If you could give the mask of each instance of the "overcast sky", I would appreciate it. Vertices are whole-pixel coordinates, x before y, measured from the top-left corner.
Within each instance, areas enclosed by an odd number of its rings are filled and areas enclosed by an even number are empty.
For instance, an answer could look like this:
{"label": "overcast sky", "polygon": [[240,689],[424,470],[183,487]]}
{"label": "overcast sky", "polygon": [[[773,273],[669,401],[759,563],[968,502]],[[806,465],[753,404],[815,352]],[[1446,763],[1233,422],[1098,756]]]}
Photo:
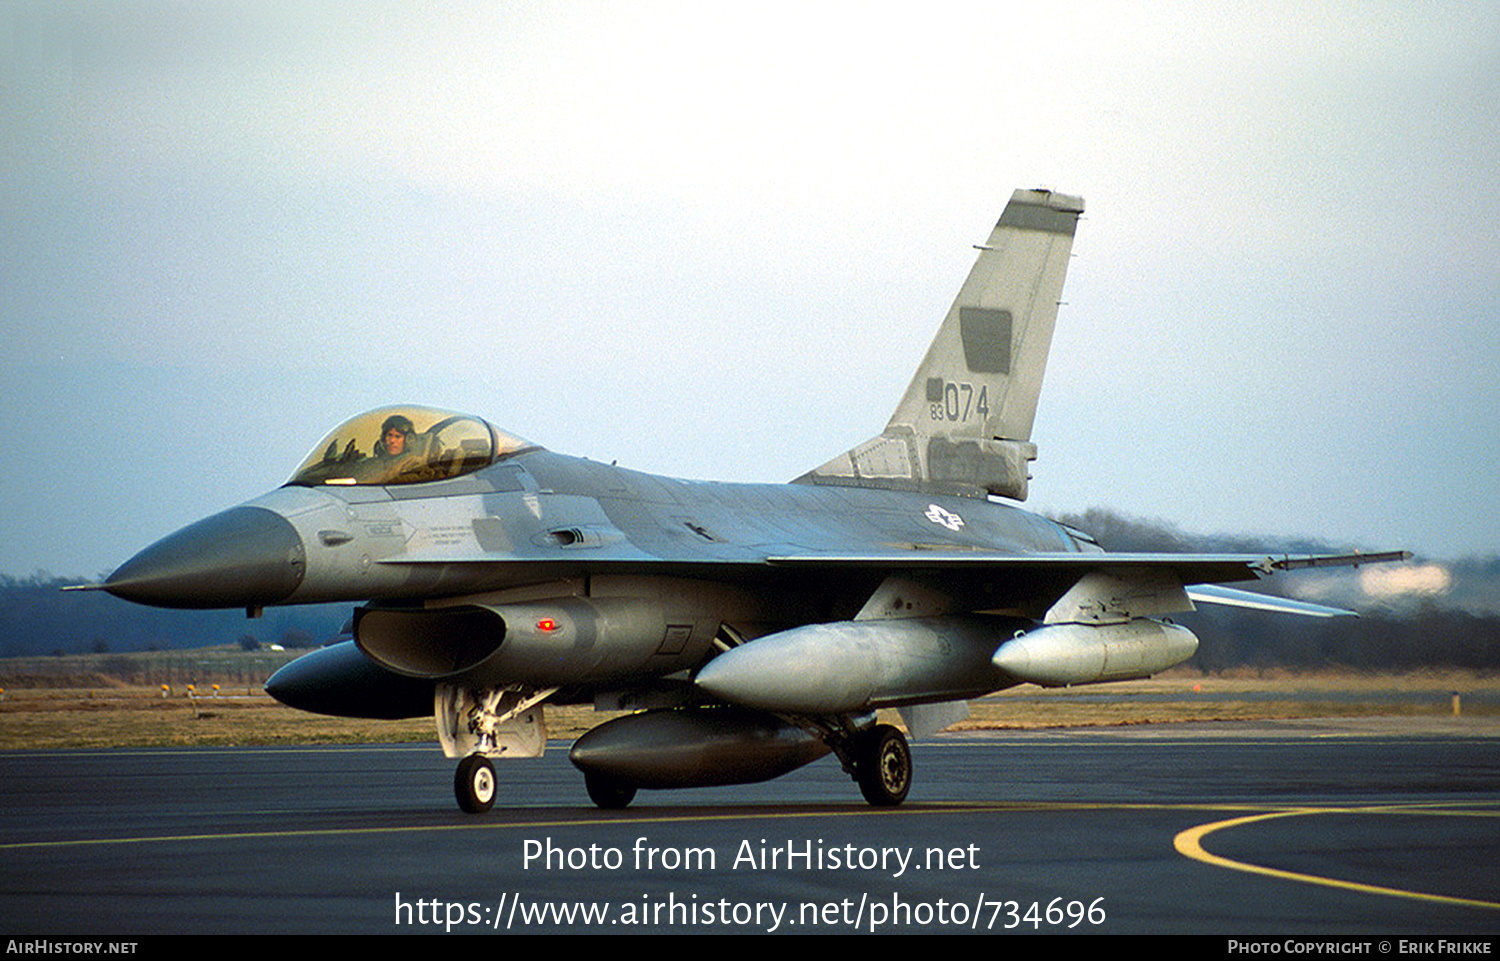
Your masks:
{"label": "overcast sky", "polygon": [[1490,3],[932,4],[499,3],[481,4],[76,3],[9,0],[0,7],[0,292],[6,444],[0,572],[98,575],[171,530],[282,483],[327,429],[357,412],[392,402],[424,402],[475,413],[549,448],[682,477],[779,482],[879,432],[1013,188],[1047,186],[1087,198],[1034,435],[1040,449],[1029,506],[1058,512],[1102,505],[1197,531],[1299,536],[1446,558],[1500,552],[1500,5]]}

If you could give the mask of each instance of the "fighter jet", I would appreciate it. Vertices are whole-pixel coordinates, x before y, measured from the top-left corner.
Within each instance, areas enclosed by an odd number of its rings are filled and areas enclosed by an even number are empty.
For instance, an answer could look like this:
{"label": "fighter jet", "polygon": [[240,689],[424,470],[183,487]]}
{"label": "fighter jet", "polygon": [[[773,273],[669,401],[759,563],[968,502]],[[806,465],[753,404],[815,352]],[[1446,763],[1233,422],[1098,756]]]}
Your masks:
{"label": "fighter jet", "polygon": [[303,656],[274,673],[265,689],[290,706],[331,715],[388,718],[434,715],[441,748],[458,763],[454,791],[463,811],[482,813],[496,800],[495,759],[542,755],[547,705],[582,704],[625,713],[578,738],[570,754],[595,804],[623,808],[641,790],[745,783],[773,778],[832,752],[872,805],[899,805],[908,794],[914,765],[905,733],[876,719],[877,708],[896,707],[913,737],[921,738],[967,716],[966,700],[1025,683],[1054,687],[1148,677],[1192,657],[1198,639],[1168,617],[1202,602],[1238,604],[1324,616],[1347,612],[1222,587],[1289,569],[1396,559],[1400,553],[1333,556],[1105,553],[1086,532],[1021,509],[1037,450],[1031,430],[1082,200],[1046,190],[1020,190],[1007,204],[890,421],[880,434],[783,485],[695,482],[656,476],[552,452],[475,416],[411,405],[378,410],[351,419],[321,440],[284,486],[171,534],[122,565],[101,587],[118,597],[164,607],[209,608],[356,601],[350,639]]}

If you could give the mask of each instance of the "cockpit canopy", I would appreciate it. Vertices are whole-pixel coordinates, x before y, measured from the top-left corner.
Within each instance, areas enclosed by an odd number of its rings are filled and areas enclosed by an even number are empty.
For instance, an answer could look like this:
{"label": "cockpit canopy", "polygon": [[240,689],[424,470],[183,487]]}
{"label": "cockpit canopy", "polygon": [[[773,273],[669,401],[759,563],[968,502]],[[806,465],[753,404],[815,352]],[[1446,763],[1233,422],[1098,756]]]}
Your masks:
{"label": "cockpit canopy", "polygon": [[485,467],[500,458],[536,446],[521,438],[502,432],[478,417],[427,407],[403,406],[376,409],[347,421],[322,440],[289,480],[288,485],[390,485],[419,483],[457,477]]}

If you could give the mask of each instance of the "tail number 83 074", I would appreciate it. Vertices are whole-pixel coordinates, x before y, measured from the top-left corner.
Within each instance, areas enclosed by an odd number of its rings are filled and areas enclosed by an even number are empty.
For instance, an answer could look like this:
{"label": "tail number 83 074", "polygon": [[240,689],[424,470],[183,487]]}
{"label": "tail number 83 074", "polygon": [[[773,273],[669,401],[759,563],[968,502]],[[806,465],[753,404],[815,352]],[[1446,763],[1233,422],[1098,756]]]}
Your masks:
{"label": "tail number 83 074", "polygon": [[977,392],[971,383],[947,381],[943,383],[941,400],[933,399],[929,396],[929,409],[930,419],[934,421],[967,421],[972,416],[987,418],[990,412],[987,390],[987,386],[981,385]]}

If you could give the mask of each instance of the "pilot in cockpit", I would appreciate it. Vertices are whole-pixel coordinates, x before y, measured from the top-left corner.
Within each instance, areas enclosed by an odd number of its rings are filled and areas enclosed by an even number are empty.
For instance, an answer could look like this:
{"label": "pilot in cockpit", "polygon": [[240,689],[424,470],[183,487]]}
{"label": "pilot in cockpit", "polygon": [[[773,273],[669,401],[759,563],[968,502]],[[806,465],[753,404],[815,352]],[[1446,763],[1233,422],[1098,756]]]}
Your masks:
{"label": "pilot in cockpit", "polygon": [[400,458],[411,452],[410,438],[415,434],[413,422],[404,415],[392,415],[384,421],[381,431],[382,438],[374,444],[374,452],[377,457],[392,459]]}
{"label": "pilot in cockpit", "polygon": [[[289,483],[309,486],[414,484],[460,476],[488,465],[498,457],[496,434],[489,424],[478,418],[437,409],[411,406],[373,410],[351,419],[330,433],[304,462]],[[512,435],[505,435],[505,454],[533,446]]]}

